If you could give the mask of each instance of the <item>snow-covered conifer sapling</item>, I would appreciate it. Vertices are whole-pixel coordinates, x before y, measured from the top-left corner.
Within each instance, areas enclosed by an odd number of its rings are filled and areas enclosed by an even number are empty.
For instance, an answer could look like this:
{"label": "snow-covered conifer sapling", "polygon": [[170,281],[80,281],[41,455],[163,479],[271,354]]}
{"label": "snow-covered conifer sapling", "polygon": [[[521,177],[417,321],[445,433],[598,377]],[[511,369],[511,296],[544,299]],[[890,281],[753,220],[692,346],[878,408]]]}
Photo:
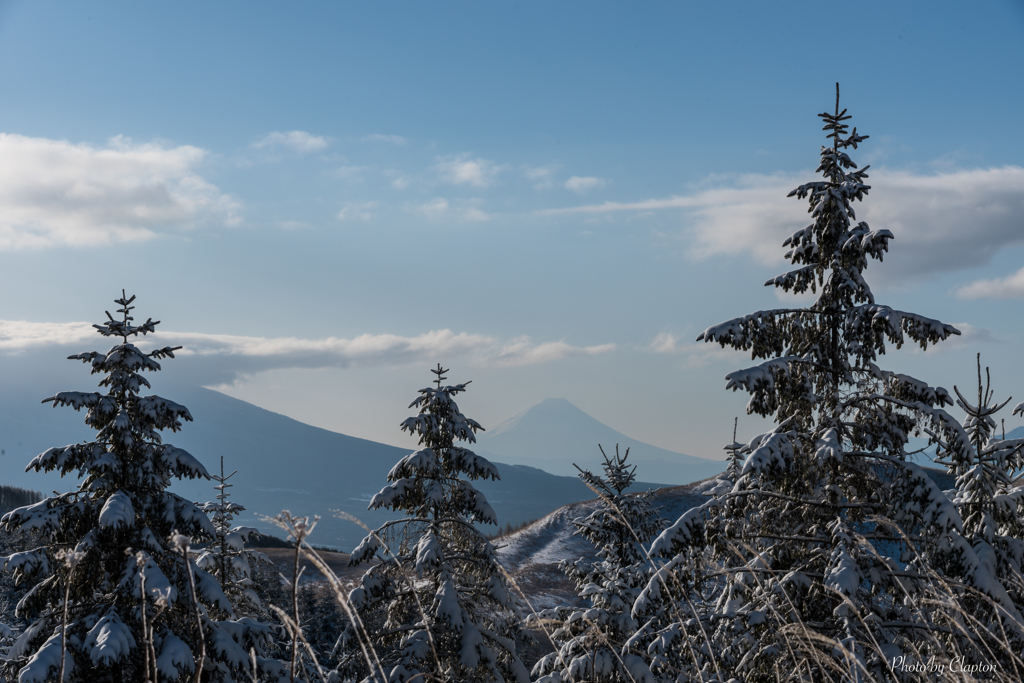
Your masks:
{"label": "snow-covered conifer sapling", "polygon": [[[90,441],[49,449],[32,460],[27,469],[80,477],[76,488],[6,514],[0,523],[4,529],[29,532],[39,546],[0,559],[0,567],[33,585],[17,608],[32,621],[11,649],[4,665],[7,674],[24,683],[43,683],[61,676],[67,681],[146,680],[242,680],[251,675],[249,649],[260,651],[270,636],[269,628],[251,619],[232,620],[233,608],[216,578],[199,567],[192,556],[180,551],[192,539],[209,542],[217,533],[198,506],[168,490],[173,478],[208,478],[208,472],[193,455],[162,440],[161,431],[177,432],[192,417],[186,407],[159,396],[141,393],[151,385],[142,373],[160,371],[160,360],[173,357],[178,347],[159,347],[145,352],[135,344],[139,338],[155,332],[158,322],[151,319],[137,325],[132,315],[134,296],[120,296],[116,315],[94,326],[99,334],[116,342],[108,351],[79,353],[69,358],[89,364],[93,374],[99,374],[102,392],[61,392],[43,401],[86,411],[85,423],[97,432]],[[206,651],[201,670],[196,671],[200,653]],[[193,604],[190,575],[195,587]]]}
{"label": "snow-covered conifer sapling", "polygon": [[[498,523],[492,507],[470,481],[481,479],[499,480],[497,467],[459,443],[474,443],[481,424],[463,415],[454,398],[466,391],[468,384],[444,385],[446,369],[436,366],[434,386],[422,389],[410,406],[418,413],[402,422],[401,429],[418,438],[420,448],[401,459],[388,474],[389,484],[371,499],[370,509],[385,508],[403,514],[370,533],[351,554],[351,564],[372,563],[349,597],[374,648],[389,683],[426,680],[467,682],[510,681],[526,683],[530,677],[518,654],[520,612],[493,546],[475,525]],[[353,654],[340,664],[340,672],[351,677],[370,675],[363,655],[353,646],[360,624],[352,623],[345,637]]]}

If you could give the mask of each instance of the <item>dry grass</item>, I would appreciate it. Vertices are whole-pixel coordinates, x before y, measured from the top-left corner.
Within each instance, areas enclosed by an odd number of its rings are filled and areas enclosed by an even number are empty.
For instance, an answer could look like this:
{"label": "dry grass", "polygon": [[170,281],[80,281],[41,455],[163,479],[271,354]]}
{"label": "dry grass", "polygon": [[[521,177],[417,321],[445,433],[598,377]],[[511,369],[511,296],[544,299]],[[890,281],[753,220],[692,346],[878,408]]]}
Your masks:
{"label": "dry grass", "polygon": [[[948,617],[947,625],[958,630],[959,639],[944,638],[938,633],[922,632],[912,650],[935,653],[932,668],[920,672],[906,671],[895,672],[888,668],[865,669],[838,640],[821,635],[812,626],[779,614],[774,615],[778,626],[771,635],[784,655],[785,666],[755,675],[758,679],[781,681],[860,681],[864,683],[900,682],[965,683],[976,681],[1018,683],[1024,679],[1024,662],[1006,634],[987,631],[972,614],[961,606],[960,593],[937,577],[926,594],[917,598],[919,603],[941,608]],[[304,541],[300,545],[301,564],[308,569],[299,573],[305,577],[323,579],[335,600],[357,627],[358,645],[371,673],[366,683],[385,683],[386,679],[380,660],[348,599],[347,588],[362,575],[363,570],[347,567],[348,554],[315,549]],[[527,600],[538,593],[561,593],[567,589],[566,578],[554,567],[535,565],[519,568],[505,575],[516,591]],[[967,672],[956,669],[964,643],[975,643],[984,648],[991,661],[1000,663],[994,671]],[[524,661],[530,664],[556,648],[549,635],[555,624],[536,621],[530,630],[537,642],[521,654]],[[712,646],[713,640],[702,625],[679,645],[681,652],[696,653]],[[295,549],[271,548],[263,550],[286,576],[291,576]],[[725,667],[712,656],[711,669],[694,680],[708,680],[728,674]],[[678,605],[680,617],[700,611],[701,605]],[[874,643],[861,643],[865,650],[882,654]],[[663,565],[662,561],[651,557],[653,566]],[[985,601],[986,597],[974,594],[973,599]],[[304,639],[300,630],[296,636],[301,643]]]}

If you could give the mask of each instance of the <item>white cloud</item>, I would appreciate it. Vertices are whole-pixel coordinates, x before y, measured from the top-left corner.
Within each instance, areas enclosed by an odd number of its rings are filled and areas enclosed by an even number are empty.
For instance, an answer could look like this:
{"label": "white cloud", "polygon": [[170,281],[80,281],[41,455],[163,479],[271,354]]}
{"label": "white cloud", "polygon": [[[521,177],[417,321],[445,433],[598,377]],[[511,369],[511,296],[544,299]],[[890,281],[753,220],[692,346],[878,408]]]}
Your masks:
{"label": "white cloud", "polygon": [[590,190],[604,186],[606,181],[604,179],[595,177],[589,177],[571,176],[564,184],[565,188],[578,193],[585,193]]}
{"label": "white cloud", "polygon": [[476,350],[493,342],[489,337],[464,333],[456,334],[448,330],[438,330],[411,337],[387,334],[376,335],[364,334],[351,339],[329,337],[325,339],[274,338],[194,333],[165,332],[164,336],[185,347],[180,355],[221,356],[233,356],[279,360],[291,365],[312,367],[347,366],[354,364],[374,365],[399,363],[407,360]]}
{"label": "white cloud", "polygon": [[[873,188],[863,203],[856,203],[857,219],[867,221],[873,229],[889,229],[895,234],[886,261],[892,264],[875,272],[885,280],[901,280],[943,271],[982,266],[1001,248],[1024,242],[1024,167],[1009,166],[924,175],[901,171],[872,170],[869,181]],[[539,212],[543,215],[575,213],[594,214],[682,209],[689,213],[691,254],[699,259],[713,255],[747,253],[764,264],[783,265],[782,240],[808,223],[806,204],[786,196],[790,190],[814,177],[810,172],[796,175],[743,175],[726,182],[720,178],[709,178],[709,185],[688,195],[626,203],[614,202]]]}
{"label": "white cloud", "polygon": [[43,247],[59,245],[84,246],[151,239],[164,228],[188,228],[209,220],[231,225],[240,223],[239,203],[195,173],[208,152],[193,146],[169,147],[159,143],[137,144],[118,135],[104,148],[55,140],[0,133],[0,249]]}
{"label": "white cloud", "polygon": [[491,216],[485,212],[473,206],[461,209],[461,218],[464,220],[474,222],[481,222],[490,220]]}
{"label": "white cloud", "polygon": [[[979,327],[965,322],[959,322],[952,325],[961,333],[945,340],[941,343],[930,345],[924,353],[931,354],[965,348],[973,348],[980,344],[1002,343],[1002,340],[991,329]],[[913,348],[919,352],[919,346]]]}
{"label": "white cloud", "polygon": [[449,203],[444,197],[438,197],[417,207],[416,210],[429,218],[436,219],[444,218],[448,214],[449,208]]}
{"label": "white cloud", "polygon": [[649,349],[657,353],[676,353],[679,347],[678,338],[670,333],[659,333],[650,344]]}
{"label": "white cloud", "polygon": [[650,211],[654,210],[684,208],[692,208],[699,205],[701,201],[690,197],[673,196],[666,199],[655,199],[632,202],[615,202],[607,201],[601,204],[586,205],[559,209],[547,209],[538,211],[538,215],[594,214],[622,212]]}
{"label": "white cloud", "polygon": [[963,299],[977,299],[981,298],[996,299],[1024,299],[1024,266],[1021,269],[1010,275],[1003,278],[977,280],[957,290],[957,297]]}
{"label": "white cloud", "polygon": [[553,177],[555,169],[550,167],[528,167],[523,167],[523,176],[528,180],[534,183],[535,189],[544,189],[554,186],[554,181]]}
{"label": "white cloud", "polygon": [[329,142],[322,136],[315,136],[305,131],[296,130],[287,132],[271,132],[251,145],[257,149],[279,147],[283,147],[298,153],[306,153],[324,150],[329,146]]}
{"label": "white cloud", "polygon": [[411,182],[410,178],[406,175],[399,171],[394,169],[390,169],[384,172],[384,175],[391,180],[391,186],[396,189],[402,190],[407,188],[410,186]]}
{"label": "white cloud", "polygon": [[[352,366],[391,366],[460,356],[476,366],[512,367],[550,362],[578,356],[588,356],[614,351],[615,344],[579,347],[560,341],[535,344],[525,335],[505,342],[488,335],[453,332],[445,328],[410,337],[390,334],[365,334],[349,339],[332,337],[319,339],[253,337],[236,335],[165,331],[138,341],[143,348],[168,345],[183,346],[175,355],[198,367],[204,383],[231,383],[243,376],[274,369],[293,368],[346,368]],[[99,339],[95,329],[88,323],[44,323],[0,320],[0,352],[14,354],[45,347],[73,347],[77,352],[92,346],[106,348],[105,341]]]}
{"label": "white cloud", "polygon": [[523,336],[512,340],[503,346],[492,360],[495,365],[504,366],[518,366],[535,364],[560,360],[565,358],[596,355],[610,352],[615,350],[615,344],[608,344],[584,347],[578,347],[567,344],[563,341],[542,343],[534,346],[528,336]]}
{"label": "white cloud", "polygon": [[995,335],[991,329],[978,327],[966,322],[954,323],[954,325],[962,334],[947,341],[967,345],[972,345],[978,343],[999,343],[1001,340]]}
{"label": "white cloud", "polygon": [[498,175],[504,168],[491,161],[480,158],[472,159],[466,154],[438,158],[438,162],[433,168],[443,182],[458,185],[470,185],[476,187],[486,187],[494,183]]}
{"label": "white cloud", "polygon": [[365,135],[362,139],[365,142],[382,142],[397,145],[406,145],[407,139],[399,135],[374,133],[376,134]]}
{"label": "white cloud", "polygon": [[339,220],[345,221],[356,220],[368,220],[374,217],[374,214],[370,211],[377,206],[377,201],[370,201],[359,203],[348,203],[340,210],[337,216]]}
{"label": "white cloud", "polygon": [[336,168],[333,173],[337,177],[345,180],[356,181],[363,181],[362,173],[365,168],[366,167],[353,165],[344,165]]}
{"label": "white cloud", "polygon": [[[780,246],[783,239],[802,225],[802,211],[795,201],[786,198],[786,194],[799,183],[798,176],[776,176],[746,175],[735,178],[731,186],[715,186],[700,190],[690,195],[630,202],[614,202],[542,211],[543,215],[574,214],[605,214],[621,212],[645,212],[676,209],[684,209],[692,213],[696,223],[691,250],[694,256],[701,257],[719,253],[751,252],[758,260],[774,263],[780,262],[783,251]],[[712,177],[711,183],[720,180]]]}
{"label": "white cloud", "polygon": [[461,203],[456,207],[451,205],[448,200],[442,197],[438,197],[416,207],[415,211],[433,220],[458,220],[472,222],[481,222],[490,220],[491,216],[477,207],[481,200],[473,199]]}
{"label": "white cloud", "polygon": [[749,360],[746,354],[735,350],[730,347],[724,347],[716,343],[690,342],[691,343],[682,342],[680,338],[670,333],[658,333],[646,349],[655,353],[681,355],[684,359],[684,366],[690,368],[703,367],[713,362],[726,361],[735,363]]}
{"label": "white cloud", "polygon": [[13,352],[22,351],[47,346],[61,346],[82,343],[96,339],[97,332],[91,324],[82,322],[62,323],[41,323],[37,322],[0,320],[0,351]]}

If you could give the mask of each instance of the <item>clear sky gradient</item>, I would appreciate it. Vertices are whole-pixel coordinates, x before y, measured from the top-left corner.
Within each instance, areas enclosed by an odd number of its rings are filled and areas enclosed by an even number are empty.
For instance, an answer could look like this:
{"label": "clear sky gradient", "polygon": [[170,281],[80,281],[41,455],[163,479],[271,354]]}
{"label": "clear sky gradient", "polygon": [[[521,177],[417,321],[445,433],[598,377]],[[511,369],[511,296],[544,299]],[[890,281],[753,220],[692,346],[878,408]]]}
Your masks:
{"label": "clear sky gradient", "polygon": [[781,302],[762,282],[785,269],[781,239],[805,225],[804,206],[785,193],[812,177],[823,135],[816,114],[833,106],[835,81],[859,131],[872,136],[853,158],[872,165],[873,188],[858,216],[896,234],[889,257],[866,272],[880,302],[958,324],[965,334],[944,350],[891,352],[882,364],[937,384],[971,386],[975,352],[996,370],[996,395],[1024,395],[1024,155],[1024,3],[995,1],[965,5],[959,2],[773,3],[258,3],[0,2],[0,363],[11,386],[38,385],[38,394],[94,386],[84,369],[61,360],[66,354],[105,346],[80,323],[99,322],[122,287],[139,295],[140,314],[163,320],[161,341],[187,345],[161,379],[199,383],[318,426],[397,445],[409,442],[396,428],[433,362],[443,362],[455,381],[475,380],[461,407],[488,427],[548,397],[563,397],[622,433],[669,449],[717,459],[739,414],[741,436],[751,437],[765,426],[744,414],[745,396],[725,392],[723,376],[750,359],[692,343],[709,325]]}

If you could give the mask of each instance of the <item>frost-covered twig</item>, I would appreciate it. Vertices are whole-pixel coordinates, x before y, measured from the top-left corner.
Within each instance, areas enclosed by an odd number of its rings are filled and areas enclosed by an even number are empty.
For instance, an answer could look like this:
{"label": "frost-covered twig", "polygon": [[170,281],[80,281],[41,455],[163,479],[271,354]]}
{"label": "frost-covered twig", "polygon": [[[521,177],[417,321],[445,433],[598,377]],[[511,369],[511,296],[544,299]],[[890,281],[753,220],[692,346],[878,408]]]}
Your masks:
{"label": "frost-covered twig", "polygon": [[76,567],[83,557],[84,552],[71,550],[64,553],[64,559],[65,563],[68,568],[68,574],[66,578],[62,613],[60,663],[57,682],[62,683],[65,681],[65,669],[67,653],[67,638],[66,634],[67,630],[68,615],[70,596],[71,581]]}
{"label": "frost-covered twig", "polygon": [[276,606],[270,606],[282,620],[291,635],[291,664],[289,683],[294,683],[299,662],[299,644],[301,640],[312,658],[322,680],[327,681],[323,671],[302,632],[298,598],[301,576],[305,568],[301,566],[302,549],[308,537],[313,531],[320,517],[314,517],[312,521],[306,516],[295,517],[285,509],[271,521],[287,532],[289,539],[294,540],[293,569],[291,583],[292,617]]}
{"label": "frost-covered twig", "polygon": [[177,533],[172,535],[170,540],[172,548],[176,549],[182,556],[189,584],[190,596],[199,642],[199,655],[196,663],[195,678],[195,683],[201,683],[202,672],[206,654],[204,630],[201,613],[196,591],[195,579],[189,555],[190,542],[187,536]]}

